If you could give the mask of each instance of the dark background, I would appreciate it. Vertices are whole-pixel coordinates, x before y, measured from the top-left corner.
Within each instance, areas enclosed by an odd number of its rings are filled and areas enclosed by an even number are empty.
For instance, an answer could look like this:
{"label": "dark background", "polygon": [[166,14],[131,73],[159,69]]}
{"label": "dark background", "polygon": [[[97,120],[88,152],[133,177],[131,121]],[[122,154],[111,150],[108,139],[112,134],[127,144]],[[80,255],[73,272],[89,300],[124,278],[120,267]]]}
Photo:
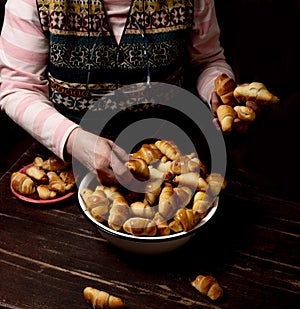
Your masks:
{"label": "dark background", "polygon": [[[228,167],[227,178],[257,185],[259,190],[267,191],[277,195],[299,200],[297,192],[299,183],[300,165],[298,161],[300,156],[299,147],[299,135],[300,93],[299,61],[300,50],[299,46],[300,28],[300,1],[296,0],[281,1],[277,0],[215,0],[217,15],[221,31],[221,41],[228,61],[232,66],[235,72],[239,83],[258,81],[263,82],[272,92],[280,97],[281,101],[275,106],[268,108],[255,122],[246,134],[225,137],[228,148]],[[0,169],[1,175],[33,140],[1,112],[0,117],[0,126],[3,133],[1,139]],[[2,24],[4,10],[3,5],[4,1],[0,1],[1,11],[0,20]]]}

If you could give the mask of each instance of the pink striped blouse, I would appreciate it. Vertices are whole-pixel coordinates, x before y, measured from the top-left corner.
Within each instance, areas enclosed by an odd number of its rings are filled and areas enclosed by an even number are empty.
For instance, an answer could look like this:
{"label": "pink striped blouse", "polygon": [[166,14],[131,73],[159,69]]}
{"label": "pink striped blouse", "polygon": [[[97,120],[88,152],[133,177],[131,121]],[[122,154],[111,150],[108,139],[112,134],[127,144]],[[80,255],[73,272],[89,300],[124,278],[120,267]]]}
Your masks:
{"label": "pink striped blouse", "polygon": [[[0,40],[0,71],[1,75],[0,100],[1,109],[5,111],[14,121],[55,154],[63,158],[65,143],[70,133],[77,125],[58,113],[49,100],[48,81],[45,76],[48,56],[48,42],[41,29],[35,0],[9,0],[6,5],[4,22]],[[223,72],[234,78],[231,67],[226,63],[223,50],[219,43],[219,29],[216,17],[214,0],[195,0],[194,25],[191,35],[192,45],[188,47],[190,55],[191,63],[202,68],[197,81],[197,88],[201,98],[209,103],[211,94],[213,90],[213,81],[219,74]],[[130,5],[131,0],[103,0],[105,5],[111,26],[118,42],[120,40]]]}

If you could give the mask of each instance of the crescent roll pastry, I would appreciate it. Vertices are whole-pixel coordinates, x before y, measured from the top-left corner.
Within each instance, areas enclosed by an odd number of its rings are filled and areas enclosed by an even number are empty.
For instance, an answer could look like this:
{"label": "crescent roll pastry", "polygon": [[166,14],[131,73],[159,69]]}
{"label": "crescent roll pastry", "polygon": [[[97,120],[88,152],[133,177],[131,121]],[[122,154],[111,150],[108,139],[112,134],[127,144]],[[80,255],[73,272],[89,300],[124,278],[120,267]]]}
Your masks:
{"label": "crescent roll pastry", "polygon": [[75,186],[76,182],[74,174],[72,170],[71,169],[67,170],[61,171],[59,175],[61,179],[65,182],[67,191],[71,190]]}
{"label": "crescent roll pastry", "polygon": [[95,309],[121,309],[125,307],[125,305],[124,301],[120,298],[112,295],[104,291],[99,290],[92,287],[86,287],[83,292],[84,299],[85,299],[87,303],[93,307]]}
{"label": "crescent roll pastry", "polygon": [[154,221],[146,218],[137,217],[133,217],[131,218],[130,218],[124,223],[123,228],[127,233],[137,236],[155,236],[157,232],[156,227],[156,225]]}
{"label": "crescent roll pastry", "polygon": [[53,155],[48,158],[48,159],[43,161],[42,166],[43,169],[49,171],[57,171],[65,169],[68,165],[67,163],[62,160],[58,157],[54,155]]}
{"label": "crescent roll pastry", "polygon": [[222,288],[217,281],[213,276],[206,276],[198,275],[195,280],[194,280],[190,283],[202,294],[209,297],[209,298],[213,300],[217,300],[221,298],[223,295],[223,290]]}
{"label": "crescent roll pastry", "polygon": [[46,176],[46,172],[37,166],[33,165],[26,169],[26,174],[31,178],[38,182],[43,184],[47,184],[49,180],[47,174]]}
{"label": "crescent roll pastry", "polygon": [[201,171],[201,173],[206,174],[206,168],[202,162],[201,162],[196,153],[190,153],[192,154],[181,156],[180,156],[175,160],[171,161],[170,166],[170,171],[174,174],[182,174],[190,172],[196,172]]}
{"label": "crescent roll pastry", "polygon": [[24,174],[19,172],[14,172],[11,176],[11,184],[14,190],[22,194],[27,195],[33,194],[36,190],[34,181],[31,178]]}
{"label": "crescent roll pastry", "polygon": [[106,196],[104,192],[101,190],[97,189],[94,191],[90,189],[86,188],[85,188],[80,191],[80,194],[84,201],[87,207],[87,209],[91,211],[92,209],[96,207],[100,207],[103,208],[103,212],[106,214],[108,212],[109,200]]}
{"label": "crescent roll pastry", "polygon": [[175,214],[177,210],[177,206],[175,198],[175,194],[172,185],[168,183],[165,183],[164,187],[162,189],[159,197],[158,206],[158,211],[164,218],[169,219]]}
{"label": "crescent roll pastry", "polygon": [[148,165],[153,163],[159,160],[162,156],[162,154],[160,150],[153,144],[143,144],[140,149],[136,152],[132,154],[134,158],[139,158],[145,160],[145,161]]}
{"label": "crescent roll pastry", "polygon": [[205,217],[209,210],[212,206],[212,200],[211,198],[206,192],[198,191],[195,195],[193,199],[193,204],[192,209],[195,214],[196,212],[199,218],[200,219],[201,219]]}
{"label": "crescent roll pastry", "polygon": [[237,116],[236,112],[231,106],[227,105],[220,105],[217,109],[217,116],[221,126],[221,128],[224,133],[228,133],[232,131],[233,127],[233,122],[234,120]]}
{"label": "crescent roll pastry", "polygon": [[150,177],[150,173],[149,168],[145,160],[140,158],[133,158],[131,159],[125,163],[125,165],[137,179],[144,180],[148,180]]}
{"label": "crescent roll pastry", "polygon": [[40,157],[35,157],[33,162],[33,166],[34,165],[38,167],[42,168],[43,162],[44,160]]}
{"label": "crescent roll pastry", "polygon": [[223,104],[230,105],[235,105],[235,98],[233,94],[236,87],[236,85],[235,81],[224,73],[223,73],[216,78],[214,82],[215,90],[218,95],[223,103]]}
{"label": "crescent roll pastry", "polygon": [[37,186],[37,188],[36,188],[39,198],[44,200],[51,199],[55,198],[57,195],[58,194],[54,191],[49,189],[49,186],[44,184],[40,184],[42,185]]}
{"label": "crescent roll pastry", "polygon": [[211,173],[206,177],[206,181],[208,184],[209,189],[210,193],[214,196],[217,196],[220,192],[222,190],[226,188],[227,182],[226,181],[221,174],[217,173]]}
{"label": "crescent roll pastry", "polygon": [[268,105],[277,103],[279,100],[279,98],[271,93],[263,83],[257,82],[252,82],[252,83],[245,85],[238,86],[234,91],[234,95],[236,99],[239,103],[249,101],[253,101],[260,105]]}
{"label": "crescent roll pastry", "polygon": [[[174,221],[176,221],[179,227],[179,225],[181,225],[183,230],[186,232],[194,228],[199,221],[199,218],[197,213],[193,212],[193,210],[188,208],[180,208],[176,213],[174,217]],[[172,225],[170,225],[171,230],[172,229]]]}
{"label": "crescent roll pastry", "polygon": [[174,160],[177,159],[180,154],[180,152],[176,145],[173,142],[165,140],[159,140],[155,142],[155,146],[170,160]]}
{"label": "crescent roll pastry", "polygon": [[149,204],[139,201],[135,201],[137,202],[133,202],[130,206],[133,216],[146,218],[151,219],[152,219],[155,213],[155,211],[153,207],[152,208]]}
{"label": "crescent roll pastry", "polygon": [[62,179],[61,179],[59,175],[55,174],[57,173],[53,171],[51,171],[47,173],[47,175],[49,179],[49,188],[52,190],[57,192],[61,194],[64,194],[66,190],[66,186]]}
{"label": "crescent roll pastry", "polygon": [[169,225],[166,219],[158,212],[156,212],[154,216],[153,220],[155,223],[157,227],[157,231],[158,235],[163,236],[169,235],[170,234],[170,230]]}
{"label": "crescent roll pastry", "polygon": [[254,111],[251,107],[247,106],[238,105],[234,107],[234,109],[237,113],[238,118],[244,121],[249,122],[253,122],[255,120],[256,116],[255,112]]}
{"label": "crescent roll pastry", "polygon": [[181,174],[176,176],[173,181],[174,181],[175,184],[183,186],[188,186],[192,188],[194,190],[198,190],[205,191],[208,189],[208,185],[206,181],[201,177],[199,173],[195,172],[188,172],[190,173]]}
{"label": "crescent roll pastry", "polygon": [[120,231],[125,221],[130,217],[131,213],[131,212],[130,208],[126,199],[120,192],[116,191],[115,191],[111,194],[110,198],[112,201],[112,206],[109,213],[108,222],[109,227],[115,230]]}
{"label": "crescent roll pastry", "polygon": [[177,205],[182,208],[188,205],[191,200],[194,193],[190,187],[186,186],[181,186],[174,188],[175,197]]}
{"label": "crescent roll pastry", "polygon": [[148,182],[144,189],[145,193],[144,194],[144,202],[148,204],[153,205],[156,201],[161,191],[161,183],[162,183],[161,179],[155,179],[149,182]]}

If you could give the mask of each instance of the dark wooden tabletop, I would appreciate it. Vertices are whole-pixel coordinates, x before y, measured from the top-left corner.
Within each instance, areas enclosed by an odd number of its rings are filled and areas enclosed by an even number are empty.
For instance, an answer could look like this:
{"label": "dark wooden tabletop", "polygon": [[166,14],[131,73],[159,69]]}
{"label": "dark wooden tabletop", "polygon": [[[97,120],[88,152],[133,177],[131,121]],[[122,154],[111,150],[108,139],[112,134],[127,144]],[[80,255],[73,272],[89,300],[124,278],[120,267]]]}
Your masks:
{"label": "dark wooden tabletop", "polygon": [[[254,168],[249,164],[245,167],[243,160],[251,155],[245,149],[240,153],[245,156],[236,158],[241,167],[229,175],[227,188],[221,194],[219,207],[212,221],[205,225],[202,231],[186,245],[178,250],[160,256],[149,256],[135,255],[119,250],[103,239],[95,228],[83,216],[79,209],[76,196],[63,202],[45,207],[24,202],[16,198],[12,193],[9,186],[11,173],[30,163],[36,155],[45,154],[45,149],[38,144],[32,143],[22,155],[5,171],[0,179],[0,306],[11,308],[39,308],[43,309],[62,308],[89,308],[83,297],[83,289],[88,285],[120,297],[126,302],[128,308],[265,308],[300,308],[300,202],[296,195],[289,194],[293,189],[285,183],[292,179],[292,185],[297,188],[294,178],[287,172],[283,173],[282,163],[277,173],[278,177],[286,176],[284,188],[290,187],[281,194],[277,187],[277,179],[274,178],[274,191],[270,190],[268,179],[272,176],[269,159],[264,161],[269,177],[262,179],[263,172],[260,167]],[[201,294],[191,286],[191,282],[198,274],[214,276],[224,290],[224,296],[219,302],[214,302]],[[271,149],[268,145],[263,146],[262,136],[255,140],[262,150]],[[236,150],[233,144],[230,154],[230,159],[234,159]],[[247,138],[252,140],[258,125]],[[245,181],[248,172],[250,181]],[[282,111],[278,114],[285,117]],[[272,119],[277,117],[276,111]],[[250,176],[249,170],[254,171]]]}

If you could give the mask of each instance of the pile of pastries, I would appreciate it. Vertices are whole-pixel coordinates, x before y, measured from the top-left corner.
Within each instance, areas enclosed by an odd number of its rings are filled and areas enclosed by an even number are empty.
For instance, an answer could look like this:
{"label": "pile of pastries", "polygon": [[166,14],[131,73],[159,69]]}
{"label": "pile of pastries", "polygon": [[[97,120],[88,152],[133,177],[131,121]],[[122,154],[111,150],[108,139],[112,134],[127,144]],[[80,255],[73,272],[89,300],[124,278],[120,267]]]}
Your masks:
{"label": "pile of pastries", "polygon": [[140,187],[135,190],[129,190],[120,185],[108,186],[99,183],[92,188],[82,188],[79,193],[86,206],[86,208],[97,221],[107,225],[111,229],[131,234],[137,236],[163,236],[193,229],[208,213],[214,205],[216,198],[226,185],[225,179],[219,173],[208,173],[207,169],[196,153],[183,154],[173,142],[166,140],[158,140],[152,143],[145,143],[135,152],[131,154],[130,159],[124,164],[139,181],[138,183]]}
{"label": "pile of pastries", "polygon": [[74,190],[76,183],[74,175],[70,164],[66,163],[55,155],[52,155],[45,159],[40,157],[36,157],[31,165],[30,165],[22,172],[18,171],[11,174],[11,186],[19,194],[35,199],[47,200],[57,198],[66,194]]}
{"label": "pile of pastries", "polygon": [[223,73],[216,78],[214,82],[216,92],[220,98],[222,104],[219,105],[216,110],[217,118],[220,126],[223,133],[227,134],[234,130],[241,132],[243,132],[247,130],[250,123],[254,122],[262,107],[268,106],[279,102],[279,98],[271,93],[263,83],[257,82],[241,85],[237,85],[233,79]]}

